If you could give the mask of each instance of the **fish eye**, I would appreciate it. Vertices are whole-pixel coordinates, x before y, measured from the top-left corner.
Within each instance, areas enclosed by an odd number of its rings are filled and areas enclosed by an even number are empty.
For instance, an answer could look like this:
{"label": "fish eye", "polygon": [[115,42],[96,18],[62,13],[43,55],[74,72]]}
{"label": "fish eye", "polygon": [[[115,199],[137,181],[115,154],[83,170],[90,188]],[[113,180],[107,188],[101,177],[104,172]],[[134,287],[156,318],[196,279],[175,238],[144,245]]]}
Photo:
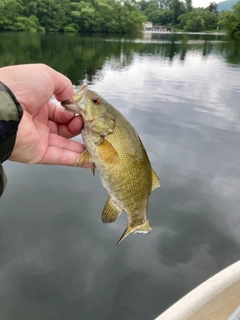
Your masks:
{"label": "fish eye", "polygon": [[94,103],[95,105],[99,105],[100,103],[100,99],[96,97],[94,97],[91,99],[92,103]]}

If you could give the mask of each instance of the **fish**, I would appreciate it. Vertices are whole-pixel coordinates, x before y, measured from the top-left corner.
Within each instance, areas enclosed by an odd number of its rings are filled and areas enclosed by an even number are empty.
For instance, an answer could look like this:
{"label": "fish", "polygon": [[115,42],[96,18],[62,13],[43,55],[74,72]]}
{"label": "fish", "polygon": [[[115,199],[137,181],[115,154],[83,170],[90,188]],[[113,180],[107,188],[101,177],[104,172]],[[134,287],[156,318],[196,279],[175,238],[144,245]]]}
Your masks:
{"label": "fish", "polygon": [[128,225],[117,244],[119,244],[128,236],[133,233],[149,233],[152,229],[148,217],[148,199],[151,193],[155,188],[160,187],[160,180],[155,172],[152,168],[148,155],[138,134],[128,120],[115,108],[102,97],[92,90],[88,89],[86,85],[82,85],[76,92],[70,100],[62,102],[62,106],[76,114],[81,115],[84,123],[81,133],[86,150],[79,156],[76,162],[76,166],[81,167],[92,162],[95,166],[91,171],[94,176],[96,167],[103,186],[107,191],[109,196],[102,212],[102,223],[111,223],[115,221],[123,211],[127,214],[128,221]]}

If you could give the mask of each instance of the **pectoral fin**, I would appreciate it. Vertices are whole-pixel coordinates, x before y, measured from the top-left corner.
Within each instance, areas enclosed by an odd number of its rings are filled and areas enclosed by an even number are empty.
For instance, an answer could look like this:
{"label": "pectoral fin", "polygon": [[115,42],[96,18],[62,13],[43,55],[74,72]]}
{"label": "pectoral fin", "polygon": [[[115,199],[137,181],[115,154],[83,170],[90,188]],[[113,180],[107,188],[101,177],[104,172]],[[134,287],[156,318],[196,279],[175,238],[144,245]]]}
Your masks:
{"label": "pectoral fin", "polygon": [[87,150],[86,150],[82,153],[81,153],[77,160],[75,165],[79,167],[81,167],[87,164],[92,163],[92,161],[91,156]]}
{"label": "pectoral fin", "polygon": [[137,226],[133,226],[129,225],[126,230],[125,230],[123,234],[118,242],[118,245],[128,236],[132,233],[144,233],[142,234],[150,233],[152,229],[150,225],[149,220],[147,220],[144,224]]}
{"label": "pectoral fin", "polygon": [[152,191],[158,187],[162,186],[161,185],[160,179],[158,177],[153,169],[152,170]]}
{"label": "pectoral fin", "polygon": [[[88,151],[86,150],[81,154],[80,155],[77,160],[75,166],[80,167],[82,167],[87,164],[92,163],[92,160],[90,155]],[[90,168],[91,173],[94,177],[95,175],[95,168]]]}
{"label": "pectoral fin", "polygon": [[111,198],[109,198],[105,205],[105,206],[102,213],[102,222],[105,223],[110,223],[115,221],[121,213],[122,211],[115,203]]}
{"label": "pectoral fin", "polygon": [[117,151],[115,149],[110,142],[108,142],[105,138],[104,140],[101,144],[97,146],[99,154],[101,158],[104,162],[112,164],[117,162],[119,158]]}

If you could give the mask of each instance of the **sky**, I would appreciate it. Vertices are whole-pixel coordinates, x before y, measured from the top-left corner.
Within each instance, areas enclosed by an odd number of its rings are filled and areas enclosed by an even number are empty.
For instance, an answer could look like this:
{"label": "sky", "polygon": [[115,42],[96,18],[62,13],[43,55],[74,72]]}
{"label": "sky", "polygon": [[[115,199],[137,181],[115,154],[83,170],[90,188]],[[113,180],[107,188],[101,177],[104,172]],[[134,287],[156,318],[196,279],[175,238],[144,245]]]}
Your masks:
{"label": "sky", "polygon": [[211,2],[215,2],[218,3],[224,1],[222,0],[214,0],[216,1],[212,0],[193,0],[192,2],[194,7],[207,7]]}

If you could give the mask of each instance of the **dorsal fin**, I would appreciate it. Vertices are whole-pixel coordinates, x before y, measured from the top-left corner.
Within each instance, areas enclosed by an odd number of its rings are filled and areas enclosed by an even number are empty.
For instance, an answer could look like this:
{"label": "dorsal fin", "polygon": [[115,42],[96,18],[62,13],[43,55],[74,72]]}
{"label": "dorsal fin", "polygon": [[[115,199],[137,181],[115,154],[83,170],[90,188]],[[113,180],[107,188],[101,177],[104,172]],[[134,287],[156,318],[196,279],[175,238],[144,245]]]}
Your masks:
{"label": "dorsal fin", "polygon": [[158,177],[153,169],[152,170],[152,191],[158,187],[162,186],[161,185],[160,179]]}

